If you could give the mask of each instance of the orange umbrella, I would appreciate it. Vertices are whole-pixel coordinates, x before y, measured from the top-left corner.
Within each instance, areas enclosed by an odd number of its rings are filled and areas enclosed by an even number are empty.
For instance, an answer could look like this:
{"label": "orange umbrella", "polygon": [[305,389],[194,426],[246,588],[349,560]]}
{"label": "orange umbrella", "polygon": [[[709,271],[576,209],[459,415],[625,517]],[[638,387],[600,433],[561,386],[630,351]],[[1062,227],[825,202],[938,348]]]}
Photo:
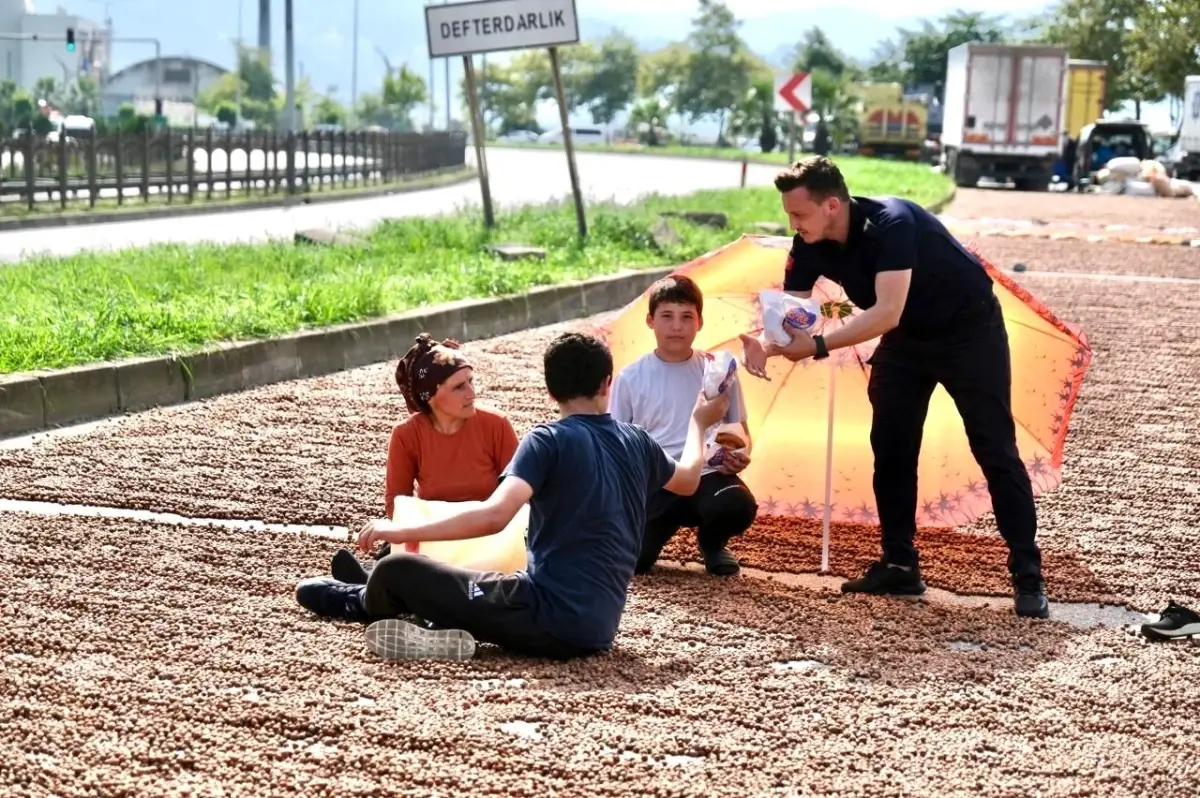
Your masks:
{"label": "orange umbrella", "polygon": [[[870,368],[866,362],[878,341],[834,352],[826,361],[805,360],[795,364],[778,357],[768,361],[769,382],[744,374],[739,375],[753,439],[751,464],[742,474],[764,514],[824,519],[822,570],[828,570],[829,525],[832,520],[873,524],[878,519],[872,485],[873,459],[869,438],[872,414],[866,388]],[[1060,320],[1025,289],[984,260],[1003,310],[1010,342],[1013,378],[1012,404],[1018,432],[1018,448],[1032,478],[1035,495],[1054,489],[1060,483],[1063,446],[1072,411],[1092,353],[1082,332]],[[672,272],[693,278],[705,294],[704,323],[694,345],[703,351],[725,349],[741,359],[740,333],[761,331],[763,321],[757,294],[766,288],[780,289],[791,238],[747,235]],[[924,430],[919,475],[918,525],[946,527],[966,525],[992,509],[984,477],[972,455],[957,408],[940,385],[932,398]],[[655,338],[646,324],[648,299],[644,293],[601,330],[619,370],[655,348]],[[817,332],[827,332],[859,312],[836,283],[821,279],[812,294],[823,305]]]}

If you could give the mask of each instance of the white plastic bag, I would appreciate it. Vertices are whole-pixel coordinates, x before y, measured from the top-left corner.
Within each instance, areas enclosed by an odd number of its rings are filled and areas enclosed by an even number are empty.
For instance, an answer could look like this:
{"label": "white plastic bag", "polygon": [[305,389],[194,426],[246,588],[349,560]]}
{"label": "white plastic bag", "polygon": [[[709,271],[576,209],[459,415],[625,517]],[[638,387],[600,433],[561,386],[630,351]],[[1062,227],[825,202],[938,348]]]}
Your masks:
{"label": "white plastic bag", "polygon": [[808,332],[815,326],[821,317],[820,305],[812,299],[802,299],[778,290],[765,290],[760,293],[760,303],[762,308],[765,340],[780,346],[785,346],[792,341],[788,329]]}
{"label": "white plastic bag", "polygon": [[745,453],[747,444],[740,429],[733,425],[726,425],[717,429],[713,438],[709,440],[706,450],[705,461],[707,466],[718,469],[730,452],[738,452]]}
{"label": "white plastic bag", "polygon": [[722,350],[705,354],[706,359],[702,384],[705,399],[710,401],[726,391],[735,378],[737,363],[735,357],[727,351]]}

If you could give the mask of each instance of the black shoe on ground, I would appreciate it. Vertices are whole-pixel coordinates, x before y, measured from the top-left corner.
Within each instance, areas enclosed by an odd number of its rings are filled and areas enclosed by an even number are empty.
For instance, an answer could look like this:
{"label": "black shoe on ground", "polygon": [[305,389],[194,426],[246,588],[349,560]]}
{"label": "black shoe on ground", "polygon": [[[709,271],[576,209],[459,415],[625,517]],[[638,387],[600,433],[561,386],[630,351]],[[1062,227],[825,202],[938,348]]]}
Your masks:
{"label": "black shoe on ground", "polygon": [[339,549],[333,556],[331,564],[331,574],[334,579],[344,583],[356,585],[363,585],[367,583],[369,574],[365,568],[351,552],[345,549]]}
{"label": "black shoe on ground", "polygon": [[370,620],[363,603],[365,590],[364,586],[347,584],[328,577],[319,577],[301,581],[296,587],[296,599],[300,606],[321,617],[356,622],[366,622]]}
{"label": "black shoe on ground", "polygon": [[1014,608],[1017,616],[1044,619],[1049,617],[1049,604],[1044,588],[1044,583],[1040,578],[1026,577],[1022,577],[1013,579],[1014,589]]}
{"label": "black shoe on ground", "polygon": [[723,577],[736,576],[740,571],[740,562],[726,547],[714,552],[702,551],[706,572],[711,575]]}
{"label": "black shoe on ground", "polygon": [[1143,635],[1149,639],[1160,640],[1169,640],[1194,636],[1200,636],[1200,614],[1172,601],[1168,601],[1168,606],[1161,612],[1159,621],[1152,623],[1144,624],[1141,628]]}
{"label": "black shoe on ground", "polygon": [[926,587],[921,577],[919,566],[906,569],[880,561],[872,564],[861,578],[844,582],[841,587],[842,593],[863,593],[875,595],[917,596],[924,594]]}

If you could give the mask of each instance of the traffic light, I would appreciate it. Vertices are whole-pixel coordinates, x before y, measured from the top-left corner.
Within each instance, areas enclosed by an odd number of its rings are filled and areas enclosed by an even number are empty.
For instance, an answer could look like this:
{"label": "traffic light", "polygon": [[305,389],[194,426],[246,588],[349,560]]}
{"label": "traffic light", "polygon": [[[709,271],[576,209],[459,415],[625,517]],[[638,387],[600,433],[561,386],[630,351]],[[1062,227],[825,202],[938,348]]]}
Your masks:
{"label": "traffic light", "polygon": [[75,29],[68,27],[66,34],[66,50],[69,52],[74,52],[76,48]]}

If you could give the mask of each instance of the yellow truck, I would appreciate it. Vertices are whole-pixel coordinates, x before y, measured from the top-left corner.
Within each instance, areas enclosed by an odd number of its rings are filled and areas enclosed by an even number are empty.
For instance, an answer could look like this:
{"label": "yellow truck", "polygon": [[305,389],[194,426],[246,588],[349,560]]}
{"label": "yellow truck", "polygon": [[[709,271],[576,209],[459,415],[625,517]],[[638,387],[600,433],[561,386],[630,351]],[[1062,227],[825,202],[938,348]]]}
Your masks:
{"label": "yellow truck", "polygon": [[866,156],[898,156],[908,160],[917,160],[921,157],[923,145],[927,138],[928,120],[928,110],[924,103],[904,96],[903,88],[900,83],[885,83],[863,82],[854,85],[853,90],[859,97],[859,119],[858,154]]}
{"label": "yellow truck", "polygon": [[1095,122],[1103,116],[1106,104],[1107,80],[1107,62],[1071,59],[1068,62],[1066,98],[1066,121],[1065,130],[1069,139],[1077,141],[1084,126]]}

